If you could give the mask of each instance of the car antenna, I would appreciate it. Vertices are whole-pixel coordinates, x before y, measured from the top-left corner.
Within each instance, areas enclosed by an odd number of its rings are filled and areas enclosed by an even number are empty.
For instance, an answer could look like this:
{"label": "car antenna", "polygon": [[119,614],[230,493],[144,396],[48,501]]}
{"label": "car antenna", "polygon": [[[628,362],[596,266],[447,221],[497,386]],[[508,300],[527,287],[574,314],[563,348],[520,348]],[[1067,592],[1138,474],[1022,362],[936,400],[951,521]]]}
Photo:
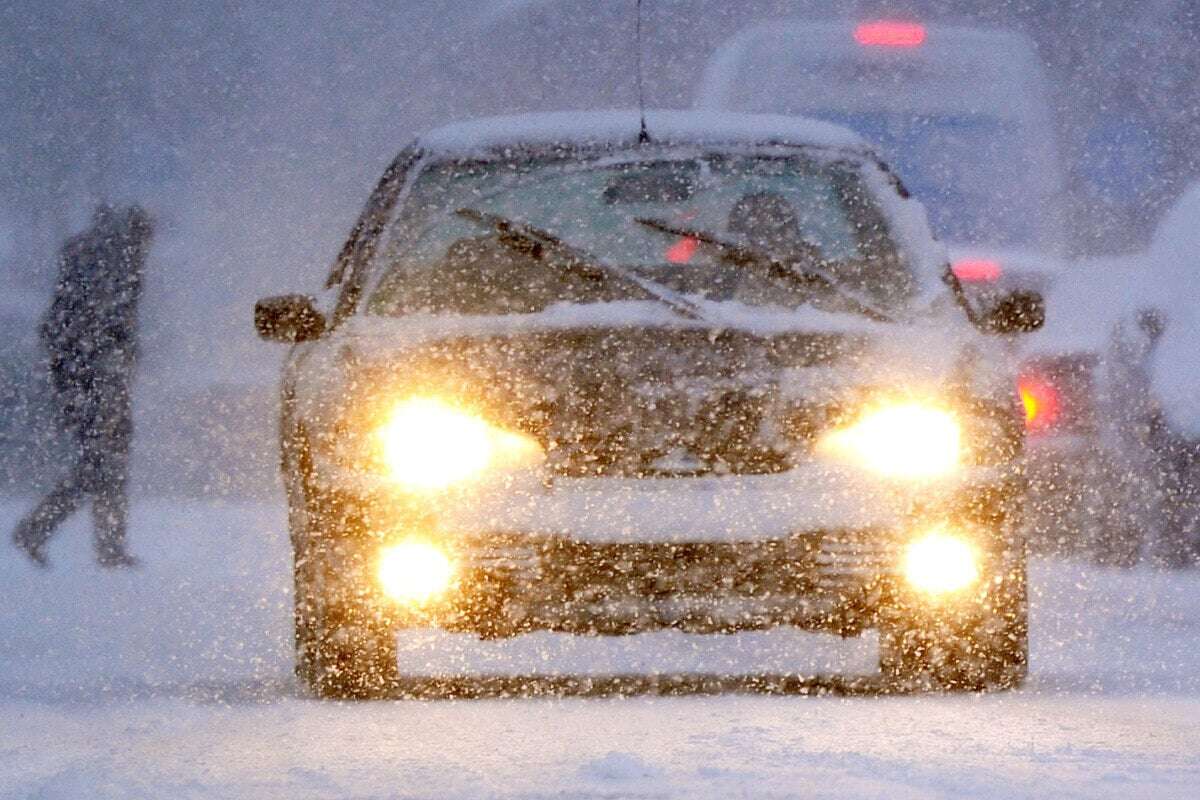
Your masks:
{"label": "car antenna", "polygon": [[636,0],[636,24],[635,28],[637,88],[640,125],[638,139],[638,144],[646,144],[651,142],[646,120],[644,92],[642,32],[642,0]]}

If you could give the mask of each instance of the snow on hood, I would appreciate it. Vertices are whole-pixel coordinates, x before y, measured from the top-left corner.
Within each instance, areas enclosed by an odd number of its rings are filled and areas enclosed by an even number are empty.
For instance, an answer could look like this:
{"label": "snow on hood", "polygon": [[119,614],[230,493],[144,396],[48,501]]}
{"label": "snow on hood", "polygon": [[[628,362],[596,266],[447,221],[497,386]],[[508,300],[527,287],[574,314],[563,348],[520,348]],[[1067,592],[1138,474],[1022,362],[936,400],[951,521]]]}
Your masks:
{"label": "snow on hood", "polygon": [[[560,112],[491,117],[451,124],[431,131],[419,137],[417,146],[430,151],[452,154],[476,152],[516,144],[637,144],[641,119],[635,109],[598,112]],[[828,122],[800,117],[742,114],[707,111],[677,111],[647,110],[646,115],[648,133],[654,142],[709,144],[766,144],[821,147],[869,152],[868,143],[850,130]]]}
{"label": "snow on hood", "polygon": [[813,331],[848,333],[879,333],[895,330],[892,326],[855,315],[831,313],[808,307],[790,311],[774,312],[733,303],[711,304],[702,308],[711,321],[685,319],[660,304],[641,300],[578,304],[566,302],[554,304],[542,311],[534,313],[481,316],[474,315],[410,314],[399,317],[363,315],[352,318],[346,325],[349,335],[377,339],[394,339],[409,346],[447,337],[464,336],[508,335],[540,331],[595,327],[622,327],[727,328],[762,335],[799,331]]}
{"label": "snow on hood", "polygon": [[[718,327],[764,336],[792,333],[831,333],[860,337],[873,344],[850,367],[850,371],[869,381],[908,385],[936,385],[954,370],[965,347],[976,353],[978,390],[995,393],[997,380],[1003,388],[1009,385],[996,342],[975,332],[962,318],[958,309],[946,306],[915,317],[910,322],[880,323],[857,315],[829,313],[808,307],[774,313],[726,303]],[[560,303],[538,313],[482,316],[413,314],[397,317],[363,315],[349,319],[331,343],[314,350],[310,374],[327,376],[339,372],[344,344],[373,361],[389,359],[400,353],[448,339],[519,335],[544,331],[586,328],[713,328],[710,322],[683,319],[658,304],[643,300],[582,304]],[[324,377],[304,392],[325,393]]]}

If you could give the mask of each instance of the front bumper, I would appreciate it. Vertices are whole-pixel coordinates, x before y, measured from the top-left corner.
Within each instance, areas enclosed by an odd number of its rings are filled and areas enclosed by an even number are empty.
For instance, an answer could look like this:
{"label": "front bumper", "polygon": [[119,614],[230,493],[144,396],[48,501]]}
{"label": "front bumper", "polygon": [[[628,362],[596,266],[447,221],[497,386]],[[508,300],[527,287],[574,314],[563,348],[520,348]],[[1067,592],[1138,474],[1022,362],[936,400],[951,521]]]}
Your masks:
{"label": "front bumper", "polygon": [[[975,480],[912,496],[883,487],[813,485],[790,475],[766,477],[619,481],[597,479],[475,496],[470,503],[418,502],[385,494],[325,493],[321,502],[325,515],[321,539],[309,544],[325,557],[332,586],[368,599],[379,614],[401,625],[443,628],[493,638],[539,630],[611,635],[670,629],[699,633],[724,633],[787,626],[852,635],[879,624],[881,613],[902,605],[910,609],[929,607],[907,593],[900,574],[903,548],[914,535],[940,524],[971,537],[980,552],[980,580],[967,593],[977,604],[985,599],[993,575],[1001,575],[1023,550],[1012,532],[1019,491],[1012,480]],[[381,548],[415,535],[443,549],[455,564],[454,580],[440,596],[418,607],[392,601],[379,588],[375,567]]]}

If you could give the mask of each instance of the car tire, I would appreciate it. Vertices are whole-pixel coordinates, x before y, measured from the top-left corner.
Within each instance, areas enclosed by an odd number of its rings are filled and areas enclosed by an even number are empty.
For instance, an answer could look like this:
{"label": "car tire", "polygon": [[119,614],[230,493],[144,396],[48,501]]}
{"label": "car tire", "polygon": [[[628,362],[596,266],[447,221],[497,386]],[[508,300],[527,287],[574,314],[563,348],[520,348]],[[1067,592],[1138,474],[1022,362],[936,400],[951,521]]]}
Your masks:
{"label": "car tire", "polygon": [[376,699],[390,696],[398,682],[395,632],[392,625],[381,617],[369,598],[361,596],[334,574],[345,558],[332,552],[339,544],[335,542],[328,545],[307,547],[295,552],[295,629],[296,675],[303,687],[319,698],[336,699]]}
{"label": "car tire", "polygon": [[398,682],[395,631],[393,625],[381,616],[362,579],[363,557],[354,540],[339,536],[329,523],[333,515],[324,510],[312,481],[311,457],[303,431],[298,431],[285,446],[283,464],[289,507],[289,525],[293,552],[295,673],[301,687],[317,697],[329,699],[374,699],[389,696]]}
{"label": "car tire", "polygon": [[1020,687],[1027,675],[1028,655],[1028,616],[1025,566],[1023,562],[974,612],[951,614],[944,617],[896,612],[880,628],[880,669],[888,686],[900,691],[994,691]]}

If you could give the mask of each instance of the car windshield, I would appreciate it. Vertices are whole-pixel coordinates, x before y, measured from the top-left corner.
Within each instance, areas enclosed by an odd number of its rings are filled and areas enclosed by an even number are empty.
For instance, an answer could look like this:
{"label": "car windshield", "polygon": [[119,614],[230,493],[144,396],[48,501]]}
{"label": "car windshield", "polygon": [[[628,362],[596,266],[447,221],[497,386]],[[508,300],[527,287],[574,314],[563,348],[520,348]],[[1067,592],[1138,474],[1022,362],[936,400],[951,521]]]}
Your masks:
{"label": "car windshield", "polygon": [[[839,289],[893,307],[911,297],[915,284],[852,163],[822,163],[800,156],[766,156],[719,153],[661,154],[647,159],[641,152],[635,157],[612,156],[444,162],[423,170],[392,225],[367,306],[368,313],[390,315],[418,312],[475,315],[536,312],[556,303],[646,299],[645,281],[699,301],[793,308],[806,303],[833,310],[852,310]],[[672,230],[693,231],[788,263],[802,280],[789,281],[729,256],[728,249]],[[516,228],[535,230],[569,247],[575,267],[587,261],[594,269],[564,269],[561,259],[549,258],[528,238],[514,239]],[[803,286],[806,269],[819,269],[838,285]]]}

